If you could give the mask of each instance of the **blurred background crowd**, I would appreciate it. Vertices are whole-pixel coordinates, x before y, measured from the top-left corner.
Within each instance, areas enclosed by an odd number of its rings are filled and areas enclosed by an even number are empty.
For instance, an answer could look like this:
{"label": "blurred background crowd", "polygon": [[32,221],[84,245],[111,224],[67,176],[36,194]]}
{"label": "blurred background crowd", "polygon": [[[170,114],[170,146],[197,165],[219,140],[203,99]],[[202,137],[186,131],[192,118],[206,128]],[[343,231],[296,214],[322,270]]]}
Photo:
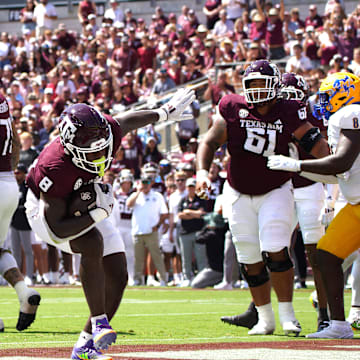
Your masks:
{"label": "blurred background crowd", "polygon": [[[278,3],[258,0],[205,0],[201,14],[184,5],[179,13],[166,13],[158,5],[149,21],[134,16],[124,1],[110,0],[103,16],[99,16],[93,0],[84,0],[79,3],[78,10],[79,31],[69,28],[58,17],[56,8],[46,0],[27,0],[20,14],[19,30],[15,35],[2,31],[0,37],[0,90],[7,98],[21,141],[20,165],[15,173],[23,196],[26,191],[24,180],[28,169],[44,147],[57,133],[58,118],[66,107],[76,102],[83,102],[94,106],[103,112],[114,116],[142,104],[150,109],[174,88],[202,81],[203,87],[197,89],[198,98],[188,110],[194,118],[176,125],[177,147],[166,153],[159,150],[164,139],[153,125],[126,135],[110,169],[106,174],[105,181],[113,183],[118,205],[121,220],[131,221],[131,210],[126,208],[126,199],[142,180],[150,181],[152,189],[164,194],[171,215],[160,231],[160,244],[167,275],[166,281],[178,285],[188,286],[196,274],[211,269],[214,280],[205,286],[214,285],[222,280],[224,243],[226,228],[209,215],[216,209],[215,200],[221,192],[226,175],[226,158],[224,149],[219,150],[210,172],[212,187],[209,201],[200,204],[194,223],[189,228],[179,216],[179,205],[182,198],[188,196],[194,186],[191,180],[195,173],[195,161],[200,127],[197,122],[203,102],[210,102],[209,127],[217,104],[224,94],[241,91],[243,73],[247,66],[256,59],[269,58],[278,64],[281,70],[303,75],[310,86],[310,94],[316,94],[320,82],[327,74],[345,69],[360,76],[360,5],[346,13],[344,0],[328,0],[323,13],[319,13],[316,4],[309,5],[307,14],[300,14],[298,7],[289,8],[282,0]],[[76,256],[62,254],[32,237],[32,243],[23,243],[17,233],[23,231],[31,231],[24,216],[23,203],[21,199],[9,233],[9,243],[29,283],[77,283],[79,261]],[[148,276],[148,285],[158,285],[155,268],[150,256],[146,256],[143,276]],[[193,252],[184,253],[188,246],[173,240],[173,230],[177,236],[195,234],[200,240],[192,243]],[[129,262],[130,284],[145,284],[144,277],[135,279],[134,270],[136,258]],[[207,246],[210,236],[221,239],[216,247]],[[150,167],[153,172],[150,179],[146,180],[143,176]],[[129,241],[127,251],[131,256],[136,257]],[[132,225],[128,223],[118,225],[130,230]],[[240,276],[234,268],[234,281]],[[185,242],[192,236],[183,236]]]}

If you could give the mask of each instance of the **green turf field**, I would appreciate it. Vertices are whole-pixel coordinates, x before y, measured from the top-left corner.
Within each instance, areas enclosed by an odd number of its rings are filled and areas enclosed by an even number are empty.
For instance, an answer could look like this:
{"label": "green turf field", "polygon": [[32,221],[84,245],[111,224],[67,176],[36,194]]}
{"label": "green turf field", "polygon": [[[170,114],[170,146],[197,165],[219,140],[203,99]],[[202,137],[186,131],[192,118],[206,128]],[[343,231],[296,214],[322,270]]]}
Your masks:
{"label": "green turf field", "polygon": [[[278,322],[275,335],[260,337],[248,337],[246,329],[230,326],[220,321],[220,316],[237,314],[245,310],[250,300],[249,291],[245,290],[219,291],[211,290],[199,290],[168,288],[127,288],[120,310],[112,321],[112,327],[118,331],[117,345],[144,344],[165,344],[214,342],[263,341],[286,340],[290,338],[284,336]],[[21,333],[15,330],[18,311],[18,304],[15,291],[8,287],[0,287],[0,316],[5,324],[5,332],[0,334],[0,349],[34,347],[61,347],[72,346],[76,341],[88,315],[88,310],[82,291],[80,287],[59,288],[53,287],[43,287],[39,288],[42,298],[36,321],[29,329]],[[302,335],[315,331],[316,323],[316,314],[308,299],[312,290],[295,290],[294,305],[297,316],[303,328]],[[351,293],[346,291],[346,309],[350,304]],[[273,306],[277,315],[277,304],[273,293]]]}

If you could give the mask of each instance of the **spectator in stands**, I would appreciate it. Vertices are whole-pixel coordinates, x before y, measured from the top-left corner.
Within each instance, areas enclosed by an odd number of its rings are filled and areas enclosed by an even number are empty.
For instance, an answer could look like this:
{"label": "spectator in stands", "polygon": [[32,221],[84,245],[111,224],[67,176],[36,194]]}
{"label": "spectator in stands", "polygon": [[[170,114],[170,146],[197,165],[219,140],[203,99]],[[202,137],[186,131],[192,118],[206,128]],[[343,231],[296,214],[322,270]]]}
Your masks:
{"label": "spectator in stands", "polygon": [[133,132],[128,132],[122,141],[122,146],[124,149],[124,157],[123,162],[126,168],[130,169],[133,172],[135,179],[138,179],[140,175],[140,169],[143,163],[143,154],[142,143],[139,137]]}
{"label": "spectator in stands", "polygon": [[66,25],[64,24],[59,24],[57,38],[58,36],[58,43],[59,47],[68,51],[72,51],[76,48],[77,42],[75,37],[71,32],[67,31]]}
{"label": "spectator in stands", "polygon": [[158,164],[163,158],[163,157],[157,146],[157,143],[155,138],[151,136],[148,136],[146,140],[146,145],[144,151],[144,155],[143,160],[144,158],[144,164],[150,162],[154,162]]}
{"label": "spectator in stands", "polygon": [[355,31],[356,29],[349,25],[346,25],[342,34],[337,37],[337,46],[338,52],[341,56],[342,57],[348,57],[351,61],[353,55],[354,49],[360,46],[360,39],[356,37]]}
{"label": "spectator in stands", "polygon": [[39,153],[49,141],[52,133],[54,132],[55,128],[52,118],[45,118],[42,122],[44,127],[39,130],[39,142],[36,148]]}
{"label": "spectator in stands", "polygon": [[227,17],[227,11],[223,8],[219,13],[219,19],[215,24],[212,32],[215,37],[220,40],[224,37],[225,37],[228,32],[233,30],[234,26],[234,25],[233,21],[229,20]]}
{"label": "spectator in stands", "polygon": [[296,73],[301,75],[305,75],[309,73],[309,72],[313,67],[313,66],[309,58],[304,55],[303,54],[303,48],[301,44],[296,44],[293,46],[294,56],[290,57],[286,64],[286,68],[285,69],[286,72],[291,72]]}
{"label": "spectator in stands", "polygon": [[317,13],[317,6],[313,4],[309,6],[309,14],[307,18],[305,20],[305,26],[313,26],[315,30],[323,25],[322,17]]}
{"label": "spectator in stands", "polygon": [[25,213],[25,208],[24,206],[28,187],[25,184],[25,180],[27,172],[27,168],[22,164],[20,162],[14,172],[17,183],[18,183],[20,196],[18,206],[12,218],[10,228],[10,235],[12,247],[12,252],[17,263],[19,269],[23,269],[26,263],[26,275],[24,279],[27,285],[33,285],[33,273],[34,265],[32,247],[32,238],[33,234]]}
{"label": "spectator in stands", "polygon": [[181,285],[183,287],[190,286],[193,277],[192,268],[192,264],[193,252],[195,255],[197,271],[199,272],[204,269],[207,265],[206,249],[204,244],[200,244],[196,243],[196,233],[202,229],[204,225],[204,221],[202,217],[204,214],[205,202],[195,194],[196,179],[192,178],[187,178],[186,183],[187,194],[180,202],[178,216],[180,220],[180,226],[179,235],[181,255],[184,280]]}
{"label": "spectator in stands", "polygon": [[236,20],[242,17],[243,12],[246,10],[247,6],[247,1],[245,0],[226,0],[222,1],[223,6],[224,5],[228,15],[228,19],[235,23]]}
{"label": "spectator in stands", "polygon": [[154,84],[152,92],[152,94],[156,95],[160,95],[165,92],[171,89],[176,87],[175,83],[168,75],[167,69],[163,67],[164,68],[160,68],[157,72],[157,77]]}
{"label": "spectator in stands", "polygon": [[217,84],[213,84],[212,80],[209,76],[208,81],[208,87],[204,94],[204,100],[209,100],[211,99],[213,107],[215,107],[219,102],[222,97],[226,94],[231,93],[235,93],[235,90],[233,86],[228,83],[227,74],[225,71],[219,72],[218,79],[216,83]]}
{"label": "spectator in stands", "polygon": [[188,18],[184,23],[182,28],[185,33],[185,36],[188,38],[194,36],[199,25],[199,22],[193,9],[190,9],[188,12]]}
{"label": "spectator in stands", "polygon": [[319,43],[319,42],[315,34],[314,26],[310,25],[306,27],[306,33],[303,45],[304,47],[304,53],[310,60],[312,64],[313,68],[317,68],[320,64],[320,59],[318,55]]}
{"label": "spectator in stands", "polygon": [[182,28],[187,20],[188,20],[188,13],[190,9],[189,8],[187,5],[183,5],[181,9],[181,15],[178,16],[177,21],[178,25]]}
{"label": "spectator in stands", "polygon": [[39,37],[43,34],[46,29],[48,29],[52,30],[54,27],[53,20],[57,20],[57,13],[54,5],[53,4],[48,2],[48,0],[42,0],[35,6],[34,13],[34,20],[36,23],[36,36]]}
{"label": "spectator in stands", "polygon": [[22,132],[24,133],[21,133],[19,137],[20,137],[21,147],[19,161],[22,164],[28,169],[36,158],[37,158],[39,154],[37,150],[33,147],[33,138],[31,134],[27,132]]}
{"label": "spectator in stands", "polygon": [[266,43],[269,49],[269,58],[275,60],[280,59],[286,56],[284,48],[284,39],[282,31],[283,25],[285,7],[284,6],[284,0],[280,0],[280,9],[272,8],[269,11],[268,15],[266,15],[261,6],[259,0],[256,0],[256,5],[258,12],[261,17],[263,22],[266,22],[266,33],[265,35]]}
{"label": "spectator in stands", "polygon": [[324,24],[323,28],[318,38],[319,38],[320,46],[317,54],[320,58],[320,64],[323,65],[328,66],[331,59],[337,52],[337,47],[335,35],[333,33],[331,29],[331,25],[329,20],[326,20]]}
{"label": "spectator in stands", "polygon": [[78,9],[78,18],[80,23],[83,27],[89,24],[89,17],[91,14],[95,16],[94,20],[96,17],[97,11],[95,2],[91,0],[81,0],[83,1],[79,2]]}
{"label": "spectator in stands", "polygon": [[360,76],[360,47],[356,48],[355,48],[353,52],[353,59],[350,64],[350,68],[355,75]]}
{"label": "spectator in stands", "polygon": [[19,17],[20,17],[20,21],[23,25],[22,26],[22,31],[24,35],[25,31],[30,31],[32,37],[33,36],[35,35],[36,22],[34,20],[34,14],[35,4],[34,0],[27,0],[26,3],[25,7],[20,10]]}
{"label": "spectator in stands", "polygon": [[221,0],[206,0],[204,6],[202,10],[206,17],[206,25],[209,30],[212,30],[215,24],[219,19],[219,13],[224,7]]}
{"label": "spectator in stands", "polygon": [[248,36],[250,40],[254,41],[265,40],[266,30],[266,23],[265,19],[256,12],[252,18],[252,21],[250,25]]}
{"label": "spectator in stands", "polygon": [[148,35],[146,35],[141,39],[142,45],[141,47],[137,49],[137,52],[139,60],[139,65],[141,69],[141,74],[143,74],[144,73],[146,69],[151,68],[154,70],[156,69],[156,52],[154,48],[151,43],[150,39]]}
{"label": "spectator in stands", "polygon": [[[151,189],[154,181],[151,177],[146,176],[142,176],[141,181],[138,185],[135,192],[132,193],[126,201],[126,207],[133,208],[132,223],[132,232],[135,248],[135,269],[134,284],[137,285],[143,283],[143,275],[145,256],[145,249],[148,249],[156,267],[160,275],[160,286],[166,286],[166,272],[159,245],[159,230],[168,216],[168,210],[165,202],[163,196],[159,193]],[[148,275],[153,277],[153,274]]]}
{"label": "spectator in stands", "polygon": [[305,22],[300,19],[300,12],[298,8],[292,8],[290,12],[290,21],[287,30],[292,38],[294,39],[296,38],[295,34],[296,30],[300,29],[304,30],[305,26]]}
{"label": "spectator in stands", "polygon": [[106,10],[104,14],[104,18],[112,19],[113,23],[118,22],[124,22],[124,14],[122,10],[118,5],[118,0],[110,0],[110,8]]}

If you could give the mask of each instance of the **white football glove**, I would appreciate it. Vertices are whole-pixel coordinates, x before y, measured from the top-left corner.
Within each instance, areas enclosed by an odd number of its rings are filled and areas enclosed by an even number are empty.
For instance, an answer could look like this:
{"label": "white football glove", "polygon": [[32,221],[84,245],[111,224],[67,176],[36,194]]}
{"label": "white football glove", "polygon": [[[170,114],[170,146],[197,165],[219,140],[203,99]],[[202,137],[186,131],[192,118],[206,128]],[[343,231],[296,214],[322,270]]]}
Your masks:
{"label": "white football glove", "polygon": [[112,186],[109,184],[94,183],[94,187],[96,194],[96,209],[90,211],[89,214],[91,216],[95,223],[99,222],[110,216],[113,208],[114,203],[114,199],[112,190]]}
{"label": "white football glove", "polygon": [[281,155],[272,155],[268,157],[267,167],[273,170],[280,170],[294,172],[299,172],[301,169],[300,164],[301,166],[301,161],[299,160],[288,157]]}
{"label": "white football glove", "polygon": [[156,110],[159,114],[159,121],[165,121],[169,120],[174,121],[178,121],[189,120],[193,118],[193,114],[183,114],[184,111],[196,98],[194,90],[187,88],[182,88],[177,91],[171,99],[171,100]]}
{"label": "white football glove", "polygon": [[200,170],[198,170],[196,174],[196,178],[197,186],[196,195],[202,199],[207,200],[210,198],[211,181],[208,177],[208,171],[204,169]]}

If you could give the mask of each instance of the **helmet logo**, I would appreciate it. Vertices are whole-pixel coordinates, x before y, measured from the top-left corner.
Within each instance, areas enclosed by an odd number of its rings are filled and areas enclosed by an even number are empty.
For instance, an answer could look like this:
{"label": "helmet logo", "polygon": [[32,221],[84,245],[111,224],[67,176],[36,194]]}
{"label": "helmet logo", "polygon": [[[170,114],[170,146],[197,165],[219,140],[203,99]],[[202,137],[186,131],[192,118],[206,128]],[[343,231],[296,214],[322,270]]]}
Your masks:
{"label": "helmet logo", "polygon": [[82,192],[80,193],[80,197],[82,201],[87,201],[91,200],[91,193],[88,191],[84,192]]}
{"label": "helmet logo", "polygon": [[76,126],[72,123],[70,119],[66,116],[60,124],[59,127],[62,139],[65,140],[70,141],[68,142],[73,143],[74,138],[77,130]]}
{"label": "helmet logo", "polygon": [[355,88],[354,84],[351,84],[351,80],[348,76],[344,76],[346,77],[340,79],[336,79],[334,82],[334,89],[339,92],[345,92],[348,97],[350,93],[350,89],[355,89]]}

